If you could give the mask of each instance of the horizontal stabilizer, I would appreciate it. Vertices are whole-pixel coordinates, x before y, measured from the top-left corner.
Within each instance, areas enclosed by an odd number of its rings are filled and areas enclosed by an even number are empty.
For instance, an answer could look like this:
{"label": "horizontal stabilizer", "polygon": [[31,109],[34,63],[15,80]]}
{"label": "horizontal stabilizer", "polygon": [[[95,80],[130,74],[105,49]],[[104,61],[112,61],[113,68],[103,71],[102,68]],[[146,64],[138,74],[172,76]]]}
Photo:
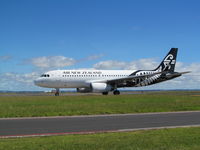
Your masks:
{"label": "horizontal stabilizer", "polygon": [[191,71],[188,71],[184,72],[179,72],[180,74],[184,74],[191,73]]}

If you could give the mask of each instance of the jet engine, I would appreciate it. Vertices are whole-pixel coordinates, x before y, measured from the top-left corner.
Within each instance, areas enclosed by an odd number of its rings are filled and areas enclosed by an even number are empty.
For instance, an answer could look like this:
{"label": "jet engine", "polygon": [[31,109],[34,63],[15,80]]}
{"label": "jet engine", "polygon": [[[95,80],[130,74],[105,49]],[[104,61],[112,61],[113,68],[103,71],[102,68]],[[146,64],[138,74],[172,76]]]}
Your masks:
{"label": "jet engine", "polygon": [[112,90],[112,86],[109,85],[105,83],[91,83],[92,92],[107,92]]}
{"label": "jet engine", "polygon": [[77,92],[83,93],[87,93],[92,92],[92,89],[90,88],[77,88]]}
{"label": "jet engine", "polygon": [[114,90],[111,88],[113,87],[105,83],[91,83],[90,87],[86,88],[77,88],[77,92],[83,93],[87,93],[92,92],[97,93],[108,92]]}

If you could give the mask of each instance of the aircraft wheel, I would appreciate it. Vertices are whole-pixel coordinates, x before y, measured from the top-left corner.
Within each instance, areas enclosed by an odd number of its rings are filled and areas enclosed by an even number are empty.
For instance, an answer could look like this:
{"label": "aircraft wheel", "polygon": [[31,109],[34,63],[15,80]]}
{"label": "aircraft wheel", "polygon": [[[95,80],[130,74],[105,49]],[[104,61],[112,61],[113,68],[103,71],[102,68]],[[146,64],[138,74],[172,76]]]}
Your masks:
{"label": "aircraft wheel", "polygon": [[105,95],[108,95],[108,92],[104,92],[101,94]]}
{"label": "aircraft wheel", "polygon": [[112,94],[116,95],[120,95],[120,91],[118,90],[116,90],[112,92],[114,93]]}
{"label": "aircraft wheel", "polygon": [[59,96],[59,89],[56,89],[55,96]]}
{"label": "aircraft wheel", "polygon": [[59,96],[59,92],[57,92],[56,91],[55,96]]}

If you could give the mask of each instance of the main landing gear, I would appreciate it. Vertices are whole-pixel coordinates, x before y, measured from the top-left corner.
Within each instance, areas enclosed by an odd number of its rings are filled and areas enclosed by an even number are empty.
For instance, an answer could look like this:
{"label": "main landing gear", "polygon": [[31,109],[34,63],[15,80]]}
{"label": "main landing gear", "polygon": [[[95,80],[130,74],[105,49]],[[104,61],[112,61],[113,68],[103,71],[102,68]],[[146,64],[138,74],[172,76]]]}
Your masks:
{"label": "main landing gear", "polygon": [[120,95],[120,91],[118,90],[114,90],[113,93],[115,95]]}
{"label": "main landing gear", "polygon": [[[114,90],[113,93],[115,95],[120,95],[120,91],[118,90]],[[102,95],[108,95],[108,92],[102,92]]]}
{"label": "main landing gear", "polygon": [[56,89],[55,96],[59,96],[60,92],[59,93],[59,89]]}
{"label": "main landing gear", "polygon": [[108,95],[108,92],[103,92],[102,95]]}

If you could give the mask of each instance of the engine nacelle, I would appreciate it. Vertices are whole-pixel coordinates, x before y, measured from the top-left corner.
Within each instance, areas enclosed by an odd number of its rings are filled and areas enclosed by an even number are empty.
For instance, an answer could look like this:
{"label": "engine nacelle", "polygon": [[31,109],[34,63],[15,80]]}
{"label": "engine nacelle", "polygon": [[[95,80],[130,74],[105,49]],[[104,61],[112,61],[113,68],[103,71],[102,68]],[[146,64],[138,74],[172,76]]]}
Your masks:
{"label": "engine nacelle", "polygon": [[87,93],[92,92],[92,89],[90,88],[77,88],[77,92],[83,93]]}
{"label": "engine nacelle", "polygon": [[92,92],[108,92],[112,90],[112,86],[109,85],[105,83],[91,83]]}

